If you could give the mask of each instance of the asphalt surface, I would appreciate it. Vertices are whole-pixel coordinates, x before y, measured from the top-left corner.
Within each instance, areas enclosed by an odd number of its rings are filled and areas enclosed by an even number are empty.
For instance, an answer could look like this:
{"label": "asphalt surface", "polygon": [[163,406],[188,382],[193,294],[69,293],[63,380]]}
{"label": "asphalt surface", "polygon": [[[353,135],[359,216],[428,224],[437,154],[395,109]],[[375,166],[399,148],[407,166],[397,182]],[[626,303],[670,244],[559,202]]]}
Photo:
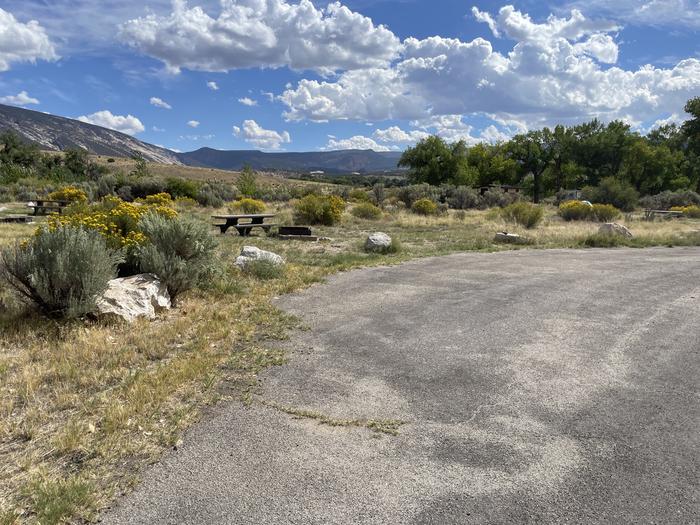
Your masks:
{"label": "asphalt surface", "polygon": [[648,249],[521,251],[489,254],[473,253],[415,261],[391,268],[364,269],[334,276],[328,283],[280,299],[279,306],[301,317],[311,330],[296,333],[289,344],[290,362],[263,375],[261,400],[338,419],[396,419],[404,422],[397,436],[378,434],[366,428],[333,427],[258,403],[247,409],[239,403],[225,404],[186,434],[183,445],[145,473],[144,483],[102,518],[109,524],[249,524],[650,523],[700,523],[700,395],[700,248]]}

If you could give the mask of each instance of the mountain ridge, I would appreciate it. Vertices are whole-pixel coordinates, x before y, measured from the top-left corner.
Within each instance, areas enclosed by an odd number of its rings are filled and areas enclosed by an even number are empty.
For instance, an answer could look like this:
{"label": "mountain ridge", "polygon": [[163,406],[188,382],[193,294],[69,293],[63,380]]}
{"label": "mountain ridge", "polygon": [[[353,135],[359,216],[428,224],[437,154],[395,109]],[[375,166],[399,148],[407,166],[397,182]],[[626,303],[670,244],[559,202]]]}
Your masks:
{"label": "mountain ridge", "polygon": [[373,172],[396,170],[401,152],[377,152],[373,150],[344,150],[309,152],[265,152],[257,150],[220,150],[208,147],[204,147],[194,151],[178,154],[178,159],[184,164],[194,166],[234,170],[241,170],[246,164],[255,169],[265,169],[295,171],[320,171],[332,173]]}
{"label": "mountain ridge", "polygon": [[258,150],[221,150],[205,147],[189,152],[177,152],[145,142],[124,133],[73,119],[18,107],[0,104],[0,131],[10,130],[43,149],[53,151],[63,151],[70,148],[84,148],[92,154],[119,157],[131,157],[137,154],[152,162],[229,170],[240,170],[246,165],[259,170],[295,171],[300,172],[322,171],[328,174],[363,173],[396,171],[401,152],[379,152],[372,150],[346,150],[303,152],[266,152]]}
{"label": "mountain ridge", "polygon": [[70,148],[83,148],[94,154],[109,156],[130,157],[136,154],[142,155],[146,160],[167,164],[181,164],[174,151],[147,143],[123,133],[99,126],[68,118],[17,107],[0,104],[0,131],[10,130],[43,149],[51,151],[63,151]]}

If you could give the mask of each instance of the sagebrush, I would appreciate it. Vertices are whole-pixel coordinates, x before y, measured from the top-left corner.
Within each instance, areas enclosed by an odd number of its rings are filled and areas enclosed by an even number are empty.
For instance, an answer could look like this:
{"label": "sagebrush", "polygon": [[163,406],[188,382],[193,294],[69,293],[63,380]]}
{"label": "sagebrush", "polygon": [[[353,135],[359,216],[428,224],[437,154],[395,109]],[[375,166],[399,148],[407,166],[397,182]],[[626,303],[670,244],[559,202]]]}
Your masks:
{"label": "sagebrush", "polygon": [[0,253],[0,275],[21,297],[37,306],[45,315],[56,318],[76,318],[94,310],[96,298],[106,289],[109,280],[115,277],[118,265],[123,259],[121,251],[110,249],[101,235],[95,231],[77,226],[68,225],[41,229],[31,240],[3,249]]}

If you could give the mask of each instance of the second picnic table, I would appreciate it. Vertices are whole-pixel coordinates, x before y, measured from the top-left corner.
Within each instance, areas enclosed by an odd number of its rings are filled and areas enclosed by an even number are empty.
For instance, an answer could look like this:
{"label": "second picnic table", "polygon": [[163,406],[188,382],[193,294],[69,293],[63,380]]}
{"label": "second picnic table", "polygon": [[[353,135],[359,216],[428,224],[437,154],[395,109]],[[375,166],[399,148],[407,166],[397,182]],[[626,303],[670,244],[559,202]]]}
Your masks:
{"label": "second picnic table", "polygon": [[[234,227],[238,231],[241,236],[248,236],[253,228],[262,228],[266,233],[276,224],[263,222],[267,218],[271,218],[276,216],[276,214],[237,214],[233,215],[213,215],[212,219],[225,220],[225,224],[215,224],[220,230],[223,235],[230,227]],[[238,222],[242,220],[247,222]]]}

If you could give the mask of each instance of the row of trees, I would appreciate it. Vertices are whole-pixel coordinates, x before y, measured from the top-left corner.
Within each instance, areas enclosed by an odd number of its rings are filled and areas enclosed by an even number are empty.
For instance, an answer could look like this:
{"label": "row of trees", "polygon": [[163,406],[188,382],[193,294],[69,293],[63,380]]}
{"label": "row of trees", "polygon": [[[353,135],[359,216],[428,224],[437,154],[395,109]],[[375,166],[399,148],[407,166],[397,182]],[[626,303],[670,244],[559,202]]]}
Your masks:
{"label": "row of trees", "polygon": [[522,185],[531,193],[535,202],[562,189],[572,189],[599,185],[601,180],[612,177],[635,188],[642,195],[656,194],[666,190],[700,190],[700,97],[689,100],[684,109],[692,117],[681,126],[674,124],[665,125],[653,130],[645,136],[631,130],[630,126],[620,121],[615,121],[605,124],[597,120],[570,127],[560,125],[517,135],[507,142],[496,144],[479,144],[469,148],[463,141],[449,144],[436,135],[427,138],[405,151],[398,166],[410,168],[413,181],[437,185],[445,183],[474,186],[485,186],[493,184]]}

